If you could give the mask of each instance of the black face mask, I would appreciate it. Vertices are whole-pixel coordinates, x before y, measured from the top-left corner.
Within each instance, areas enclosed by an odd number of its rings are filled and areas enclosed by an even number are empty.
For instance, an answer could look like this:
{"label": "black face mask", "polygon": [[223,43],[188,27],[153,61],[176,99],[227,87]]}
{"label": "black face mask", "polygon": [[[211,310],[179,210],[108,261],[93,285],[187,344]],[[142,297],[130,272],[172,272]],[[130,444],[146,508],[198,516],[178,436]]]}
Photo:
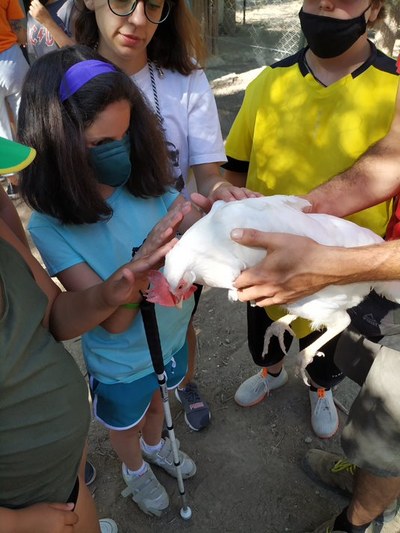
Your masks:
{"label": "black face mask", "polygon": [[364,16],[366,12],[371,6],[371,3],[362,14],[356,18],[344,20],[330,17],[305,13],[302,8],[299,13],[300,24],[305,37],[310,48],[315,55],[321,58],[331,58],[339,56],[348,50],[357,40],[361,36],[366,32],[367,27],[367,23]]}

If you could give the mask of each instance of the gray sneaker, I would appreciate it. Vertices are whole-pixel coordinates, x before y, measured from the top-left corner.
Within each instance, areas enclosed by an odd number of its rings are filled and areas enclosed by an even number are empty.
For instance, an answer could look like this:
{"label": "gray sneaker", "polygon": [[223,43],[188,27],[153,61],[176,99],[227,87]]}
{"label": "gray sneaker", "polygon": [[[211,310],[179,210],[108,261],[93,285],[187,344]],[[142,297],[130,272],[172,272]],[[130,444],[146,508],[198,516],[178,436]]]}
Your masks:
{"label": "gray sneaker", "polygon": [[249,407],[255,405],[264,399],[265,396],[269,395],[270,391],[277,389],[285,385],[288,380],[288,376],[284,367],[282,367],[281,373],[276,377],[270,375],[265,367],[263,369],[243,382],[236,391],[234,398],[237,404],[243,407]]}
{"label": "gray sneaker", "polygon": [[332,437],[336,432],[339,426],[339,420],[337,410],[333,400],[332,390],[326,390],[323,388],[318,388],[317,392],[309,389],[309,395],[311,410],[311,425],[315,434],[322,439],[327,439]]}
{"label": "gray sneaker", "polygon": [[128,473],[126,465],[122,464],[122,475],[127,487],[121,493],[123,497],[127,497],[132,494],[132,499],[144,513],[158,517],[169,507],[169,497],[164,487],[159,482],[152,471],[151,467],[149,465],[146,472],[139,477],[133,476]]}
{"label": "gray sneaker", "polygon": [[[147,461],[160,467],[170,475],[175,478],[177,477],[175,464],[174,464],[172,447],[169,437],[165,437],[163,440],[163,446],[158,452],[150,453],[152,454],[147,453],[142,449],[143,458]],[[180,444],[178,439],[176,439],[181,467],[182,478],[185,479],[192,477],[196,472],[197,468],[193,460],[184,452],[179,449]]]}
{"label": "gray sneaker", "polygon": [[175,395],[178,401],[181,403],[184,410],[184,419],[188,426],[194,431],[200,431],[209,425],[211,417],[210,411],[208,406],[204,399],[200,395],[196,383],[191,382],[187,384],[185,388],[180,391],[177,387],[175,390]]}

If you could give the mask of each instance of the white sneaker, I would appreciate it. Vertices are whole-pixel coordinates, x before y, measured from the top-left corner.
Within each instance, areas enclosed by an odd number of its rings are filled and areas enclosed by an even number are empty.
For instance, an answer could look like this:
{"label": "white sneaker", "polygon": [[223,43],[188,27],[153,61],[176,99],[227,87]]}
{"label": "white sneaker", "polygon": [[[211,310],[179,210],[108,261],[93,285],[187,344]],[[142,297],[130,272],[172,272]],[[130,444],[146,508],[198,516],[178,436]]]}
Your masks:
{"label": "white sneaker", "polygon": [[100,529],[101,533],[118,533],[118,529],[117,525],[114,520],[107,518],[105,519],[100,519],[99,521]]}
{"label": "white sneaker", "polygon": [[262,401],[266,395],[269,395],[270,391],[277,389],[285,385],[288,380],[288,374],[283,366],[280,374],[276,377],[269,375],[267,368],[263,368],[261,371],[247,379],[240,385],[235,394],[234,398],[237,404],[243,407],[250,407]]}
{"label": "white sneaker", "polygon": [[[170,475],[176,478],[177,476],[175,463],[174,463],[172,446],[169,437],[165,437],[163,440],[163,446],[158,452],[148,453],[142,449],[143,458],[148,462],[156,465],[160,467]],[[179,449],[180,445],[179,440],[176,439],[178,449],[179,459],[181,467],[182,478],[187,479],[195,475],[197,468],[193,460],[184,452]]]}
{"label": "white sneaker", "polygon": [[128,473],[126,465],[122,464],[122,475],[124,480],[128,487],[121,492],[122,496],[126,497],[132,494],[132,499],[144,513],[158,517],[162,515],[163,511],[167,509],[169,505],[169,497],[164,487],[159,482],[152,471],[151,467],[148,464],[148,468],[145,473],[138,477]]}
{"label": "white sneaker", "polygon": [[320,438],[325,439],[332,437],[336,432],[338,428],[339,422],[337,410],[333,400],[332,390],[326,390],[323,388],[318,388],[317,392],[309,389],[309,395],[311,407],[311,425],[315,434]]}

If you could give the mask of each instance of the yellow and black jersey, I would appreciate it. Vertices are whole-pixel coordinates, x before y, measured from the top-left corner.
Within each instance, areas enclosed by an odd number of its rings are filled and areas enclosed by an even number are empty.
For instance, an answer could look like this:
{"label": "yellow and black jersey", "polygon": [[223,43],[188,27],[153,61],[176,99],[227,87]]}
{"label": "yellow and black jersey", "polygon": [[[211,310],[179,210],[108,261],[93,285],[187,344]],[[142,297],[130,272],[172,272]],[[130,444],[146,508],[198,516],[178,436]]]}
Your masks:
{"label": "yellow and black jersey", "polygon": [[[287,194],[302,195],[350,167],[368,148],[386,135],[390,127],[394,115],[399,78],[396,72],[396,62],[378,50],[371,42],[371,55],[365,63],[351,74],[326,87],[321,84],[310,72],[305,61],[306,48],[292,56],[265,68],[259,76],[248,85],[242,106],[227,138],[226,147],[228,162],[224,167],[234,171],[247,172],[247,187],[266,195],[277,194]],[[370,228],[379,234],[384,235],[388,217],[388,210],[385,203],[348,218],[359,224]]]}

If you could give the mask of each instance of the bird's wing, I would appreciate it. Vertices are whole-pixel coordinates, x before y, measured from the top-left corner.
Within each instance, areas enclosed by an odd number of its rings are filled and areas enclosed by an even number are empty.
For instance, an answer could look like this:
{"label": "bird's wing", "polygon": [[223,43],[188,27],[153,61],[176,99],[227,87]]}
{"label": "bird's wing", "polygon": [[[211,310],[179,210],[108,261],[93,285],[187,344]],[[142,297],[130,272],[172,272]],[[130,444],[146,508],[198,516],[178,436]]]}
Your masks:
{"label": "bird's wing", "polygon": [[313,232],[309,236],[318,242],[322,244],[334,246],[353,247],[380,243],[384,242],[383,238],[367,228],[360,226],[350,221],[330,215],[322,214],[305,214],[306,219],[305,222],[310,221],[310,230]]}
{"label": "bird's wing", "polygon": [[240,201],[226,202],[219,201],[215,202],[210,212],[188,230],[183,236],[178,244],[167,256],[164,273],[172,286],[176,286],[185,271],[194,272],[197,281],[202,281],[213,287],[230,288],[234,280],[241,271],[258,263],[266,254],[265,250],[240,245],[230,238],[231,231],[235,228],[252,228],[266,232],[288,233],[309,237],[325,245],[356,246],[383,241],[377,235],[348,221],[331,216],[304,213],[303,209],[310,205],[305,199],[294,196],[275,195],[266,197],[248,198]]}

